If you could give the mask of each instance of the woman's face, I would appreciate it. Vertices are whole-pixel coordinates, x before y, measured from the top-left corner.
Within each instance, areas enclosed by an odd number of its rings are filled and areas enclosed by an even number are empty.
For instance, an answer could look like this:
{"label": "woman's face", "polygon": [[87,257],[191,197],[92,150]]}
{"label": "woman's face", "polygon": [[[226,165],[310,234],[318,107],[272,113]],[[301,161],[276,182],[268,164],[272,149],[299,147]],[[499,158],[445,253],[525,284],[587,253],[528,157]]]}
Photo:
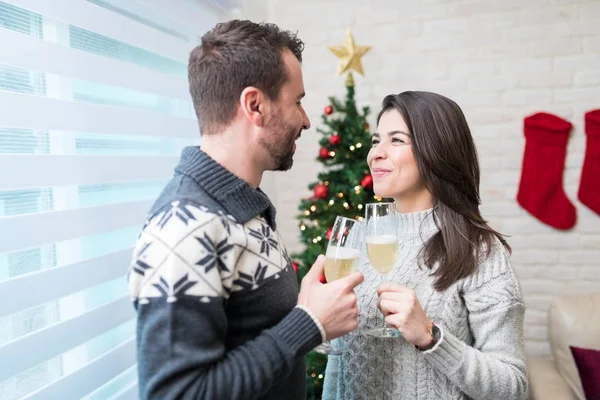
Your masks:
{"label": "woman's face", "polygon": [[373,177],[374,191],[378,196],[385,198],[393,198],[398,204],[411,203],[415,200],[426,198],[431,202],[431,197],[420,176],[412,148],[412,134],[408,129],[407,125],[400,113],[394,109],[390,109],[381,116],[377,130],[372,139],[372,147],[368,155],[367,160]]}

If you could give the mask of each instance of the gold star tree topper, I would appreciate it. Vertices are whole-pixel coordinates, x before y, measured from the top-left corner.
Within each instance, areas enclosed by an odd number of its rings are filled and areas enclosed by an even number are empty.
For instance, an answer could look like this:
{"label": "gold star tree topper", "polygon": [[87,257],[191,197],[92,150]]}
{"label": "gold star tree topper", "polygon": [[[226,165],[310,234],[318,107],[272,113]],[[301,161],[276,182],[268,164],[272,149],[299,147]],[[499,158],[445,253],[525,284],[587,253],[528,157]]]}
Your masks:
{"label": "gold star tree topper", "polygon": [[328,49],[336,55],[339,59],[338,69],[337,73],[340,75],[349,70],[354,70],[364,76],[364,73],[361,59],[371,48],[371,46],[357,46],[350,30],[351,29],[346,30],[346,35],[344,43],[342,46],[328,46]]}

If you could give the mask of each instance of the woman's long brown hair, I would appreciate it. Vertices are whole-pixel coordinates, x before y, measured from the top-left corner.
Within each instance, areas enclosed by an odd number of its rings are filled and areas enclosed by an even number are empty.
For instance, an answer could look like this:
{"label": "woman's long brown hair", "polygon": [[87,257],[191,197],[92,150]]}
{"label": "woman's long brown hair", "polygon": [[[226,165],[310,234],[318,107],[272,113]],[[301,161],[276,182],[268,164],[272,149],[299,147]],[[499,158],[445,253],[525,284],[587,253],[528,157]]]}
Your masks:
{"label": "woman's long brown hair", "polygon": [[412,148],[420,175],[428,191],[432,194],[434,205],[434,218],[440,230],[426,242],[419,260],[430,269],[439,262],[434,285],[435,290],[443,291],[459,280],[473,274],[477,269],[482,249],[488,257],[495,237],[510,251],[510,247],[501,234],[491,228],[483,218],[479,210],[480,200],[479,188],[480,175],[477,151],[466,119],[460,107],[453,101],[439,94],[419,91],[407,91],[399,94],[386,96],[382,104],[382,109],[377,119],[377,123],[384,112],[393,109],[400,113],[407,125],[412,137]]}

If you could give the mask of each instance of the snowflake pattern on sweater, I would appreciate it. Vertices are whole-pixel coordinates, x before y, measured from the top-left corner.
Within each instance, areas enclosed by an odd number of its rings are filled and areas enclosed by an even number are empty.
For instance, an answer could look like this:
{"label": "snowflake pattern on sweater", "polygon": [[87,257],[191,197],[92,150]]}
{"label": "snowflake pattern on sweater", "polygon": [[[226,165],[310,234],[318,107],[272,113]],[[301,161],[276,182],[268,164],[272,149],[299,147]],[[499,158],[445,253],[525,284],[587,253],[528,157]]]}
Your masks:
{"label": "snowflake pattern on sweater", "polygon": [[144,304],[152,298],[163,298],[168,302],[174,302],[182,296],[193,296],[205,303],[222,298],[228,299],[232,291],[255,290],[270,280],[279,278],[281,273],[292,268],[291,260],[278,233],[273,231],[263,218],[257,217],[242,225],[231,216],[220,212],[212,212],[205,207],[185,201],[173,201],[146,223],[137,241],[129,277],[130,292],[134,300]]}

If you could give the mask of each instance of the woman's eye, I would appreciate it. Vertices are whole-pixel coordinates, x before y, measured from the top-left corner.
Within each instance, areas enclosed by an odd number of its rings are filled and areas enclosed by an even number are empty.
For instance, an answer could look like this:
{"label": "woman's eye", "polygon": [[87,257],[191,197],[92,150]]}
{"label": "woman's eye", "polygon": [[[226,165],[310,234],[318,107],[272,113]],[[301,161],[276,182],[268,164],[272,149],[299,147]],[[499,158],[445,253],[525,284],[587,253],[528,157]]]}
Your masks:
{"label": "woman's eye", "polygon": [[375,145],[379,143],[379,140],[375,139],[372,139],[372,145]]}

